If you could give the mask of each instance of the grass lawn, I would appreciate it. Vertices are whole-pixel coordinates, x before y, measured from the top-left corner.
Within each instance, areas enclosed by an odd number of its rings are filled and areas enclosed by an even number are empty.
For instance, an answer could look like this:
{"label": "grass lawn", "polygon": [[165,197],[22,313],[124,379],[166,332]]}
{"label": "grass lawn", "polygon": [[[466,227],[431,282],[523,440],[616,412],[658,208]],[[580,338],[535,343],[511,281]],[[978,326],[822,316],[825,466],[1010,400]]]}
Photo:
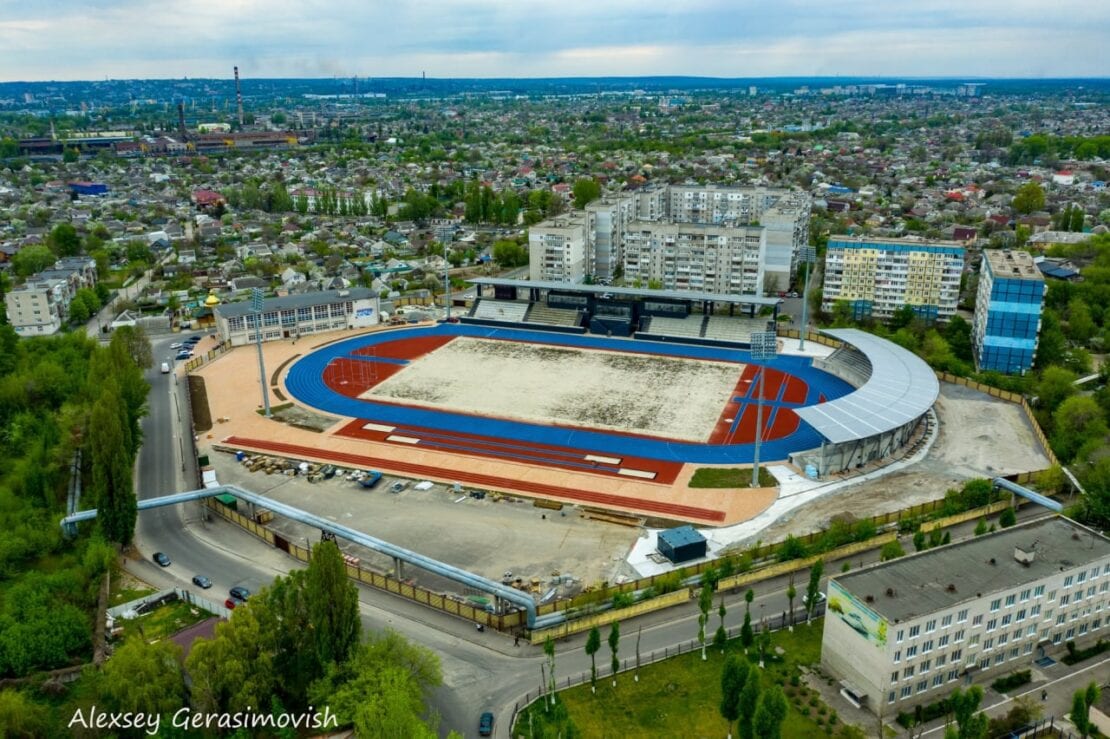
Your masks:
{"label": "grass lawn", "polygon": [[209,618],[212,614],[182,601],[176,601],[159,608],[152,612],[135,619],[118,619],[117,624],[122,626],[124,630],[121,641],[137,634],[148,642],[167,638],[187,627]]}
{"label": "grass lawn", "polygon": [[[700,468],[695,471],[689,484],[689,488],[751,488],[752,469],[734,469]],[[759,479],[760,487],[776,487],[778,484],[774,476],[769,473],[765,467],[761,467],[759,471]]]}
{"label": "grass lawn", "polygon": [[111,608],[143,597],[155,593],[155,589],[147,587],[136,587],[138,588],[127,587],[117,590],[114,580],[113,582],[108,605]]}
{"label": "grass lawn", "polygon": [[[548,725],[543,703],[534,703],[518,719],[514,736],[530,736],[635,737],[723,737],[728,729],[719,712],[721,671],[725,660],[719,649],[709,647],[709,660],[702,662],[699,650],[641,668],[639,682],[634,682],[632,672],[620,673],[616,689],[612,687],[611,678],[599,679],[596,695],[587,683],[558,693],[567,718]],[[804,682],[791,678],[799,675],[799,666],[819,664],[822,624],[818,621],[811,626],[797,626],[793,634],[783,630],[773,635],[773,646],[784,650],[780,660],[769,662],[761,673],[763,686],[780,685],[785,693],[790,707],[781,730],[783,739],[839,735],[842,725],[815,692],[805,687]],[[742,650],[739,640],[733,640],[725,647],[729,652]],[[605,645],[598,654],[599,665],[609,663]],[[757,663],[758,657],[752,649],[752,663]],[[568,729],[567,720],[573,723],[575,729]],[[529,715],[533,730],[529,734]]]}

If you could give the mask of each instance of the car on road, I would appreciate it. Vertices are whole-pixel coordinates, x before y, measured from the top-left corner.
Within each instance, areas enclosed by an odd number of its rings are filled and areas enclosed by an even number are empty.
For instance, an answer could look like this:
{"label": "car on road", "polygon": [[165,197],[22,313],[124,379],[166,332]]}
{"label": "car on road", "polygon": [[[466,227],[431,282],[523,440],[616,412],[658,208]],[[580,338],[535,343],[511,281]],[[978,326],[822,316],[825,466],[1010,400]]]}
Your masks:
{"label": "car on road", "polygon": [[[827,596],[821,592],[816,593],[815,606],[820,606],[824,604],[827,600]],[[809,599],[808,598],[808,594],[803,594],[802,599],[803,608],[804,607],[808,608]]]}
{"label": "car on road", "polygon": [[161,374],[167,374],[171,372],[170,366],[168,362],[162,362],[160,368]]}
{"label": "car on road", "polygon": [[170,350],[181,349],[184,345],[184,344],[180,342],[176,342],[169,345]]}
{"label": "car on road", "polygon": [[167,567],[171,564],[171,560],[165,553],[161,552],[157,552],[153,554],[153,559],[156,563],[162,567]]}
{"label": "car on road", "polygon": [[193,356],[191,351],[187,351],[183,350],[178,353],[175,357],[175,360],[180,361],[189,359]]}
{"label": "car on road", "polygon": [[198,335],[194,335],[186,339],[186,343],[190,343],[195,344],[202,340],[202,337]]}
{"label": "car on road", "polygon": [[207,589],[212,587],[212,583],[208,577],[201,575],[195,575],[192,579],[193,584],[203,589]]}
{"label": "car on road", "polygon": [[484,737],[491,736],[493,732],[494,715],[490,712],[485,712],[480,715],[478,731],[479,735]]}
{"label": "car on road", "polygon": [[251,594],[249,590],[241,586],[235,586],[230,589],[229,592],[232,597],[244,602],[248,600]]}

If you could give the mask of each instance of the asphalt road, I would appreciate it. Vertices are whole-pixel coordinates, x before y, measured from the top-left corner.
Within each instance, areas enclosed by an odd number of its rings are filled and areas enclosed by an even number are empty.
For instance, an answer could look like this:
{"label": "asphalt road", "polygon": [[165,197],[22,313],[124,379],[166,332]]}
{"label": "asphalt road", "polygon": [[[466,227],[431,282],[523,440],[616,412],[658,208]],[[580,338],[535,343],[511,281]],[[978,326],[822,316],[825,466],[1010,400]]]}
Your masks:
{"label": "asphalt road", "polygon": [[[491,631],[478,633],[471,623],[422,607],[397,597],[360,587],[359,594],[364,630],[393,629],[436,652],[441,660],[445,684],[431,695],[430,706],[440,716],[440,735],[454,728],[465,736],[476,736],[478,716],[487,710],[495,712],[495,736],[508,737],[513,706],[539,687],[542,649],[526,645],[515,647],[511,638]],[[127,562],[127,571],[157,587],[179,586],[192,589],[191,576],[202,573],[211,579],[214,587],[203,594],[213,600],[223,600],[231,586],[241,585],[255,591],[296,566],[297,562],[233,526],[217,519],[205,521],[201,504],[189,503],[140,513],[134,540],[141,559]],[[176,336],[153,339],[154,368],[146,374],[150,383],[149,412],[143,423],[144,443],[139,455],[136,476],[138,498],[145,499],[197,487],[197,472],[190,451],[188,418],[179,366],[172,374],[162,375],[157,366],[174,352],[168,348]],[[640,651],[645,658],[652,652],[696,640],[698,611],[694,602],[622,623],[621,658],[634,658],[637,631],[642,628]],[[774,618],[788,609],[786,577],[758,583],[752,608],[753,622]],[[589,659],[584,650],[585,635],[578,635],[557,643],[556,670],[560,684],[589,670]],[[725,594],[727,628],[739,629],[744,615],[743,591]],[[150,560],[155,551],[163,551],[172,559],[172,566],[161,569]],[[877,552],[851,558],[852,569],[876,561]],[[803,571],[796,575],[797,609],[809,575]],[[972,536],[974,521],[953,531],[953,540]],[[710,639],[717,626],[716,600],[707,631]],[[1027,506],[1018,516],[1024,519],[1041,513]],[[842,562],[829,562],[825,572],[839,573]],[[909,540],[903,540],[904,549],[913,551]]]}

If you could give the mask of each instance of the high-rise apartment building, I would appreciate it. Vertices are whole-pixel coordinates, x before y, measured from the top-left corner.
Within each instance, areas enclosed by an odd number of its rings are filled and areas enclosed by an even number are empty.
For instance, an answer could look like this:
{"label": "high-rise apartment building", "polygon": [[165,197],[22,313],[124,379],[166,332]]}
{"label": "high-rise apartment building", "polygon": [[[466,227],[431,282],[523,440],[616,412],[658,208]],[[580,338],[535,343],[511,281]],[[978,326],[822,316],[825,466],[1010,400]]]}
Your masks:
{"label": "high-rise apartment building", "polygon": [[882,239],[867,237],[834,237],[829,240],[825,258],[825,270],[823,288],[823,309],[830,312],[836,302],[843,300],[850,304],[854,317],[887,319],[904,306],[909,306],[925,321],[946,321],[956,314],[965,250],[955,242],[925,242],[902,239]]}
{"label": "high-rise apartment building", "polygon": [[[811,201],[805,193],[782,189],[693,185],[664,185],[607,196],[586,206],[581,226],[583,255],[579,272],[579,241],[576,220],[562,218],[537,224],[530,232],[531,278],[582,281],[588,276],[598,280],[612,279],[621,271],[629,278],[658,282],[671,289],[706,289],[757,294],[787,290],[792,282],[799,247],[808,243]],[[565,249],[562,259],[554,252]]]}
{"label": "high-rise apartment building", "polygon": [[1106,636],[1110,622],[1110,539],[1065,517],[1042,518],[951,545],[947,545],[830,578],[822,644],[822,664],[839,679],[846,692],[871,711],[889,716],[920,703],[931,703],[948,696],[955,687],[1012,670],[1028,669],[1048,652],[1061,652],[1068,641],[1083,647]]}
{"label": "high-rise apartment building", "polygon": [[1031,255],[1023,251],[997,250],[984,250],[978,288],[972,334],[973,352],[977,368],[982,371],[988,370],[1011,374],[1024,372],[1032,368],[1035,357],[1046,290],[1045,282]]}
{"label": "high-rise apartment building", "polygon": [[96,287],[97,279],[96,264],[94,259],[87,257],[69,257],[57,261],[52,267],[28,278],[24,284],[7,292],[5,298],[8,320],[20,336],[41,336],[55,334],[68,320],[70,303],[79,289]]}

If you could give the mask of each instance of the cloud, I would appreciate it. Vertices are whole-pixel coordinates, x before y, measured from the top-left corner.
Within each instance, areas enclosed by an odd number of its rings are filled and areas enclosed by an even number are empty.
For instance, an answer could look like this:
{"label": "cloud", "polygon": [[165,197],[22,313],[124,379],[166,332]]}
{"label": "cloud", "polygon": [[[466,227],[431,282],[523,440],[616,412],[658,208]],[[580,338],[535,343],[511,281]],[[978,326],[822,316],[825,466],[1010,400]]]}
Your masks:
{"label": "cloud", "polygon": [[305,2],[301,0],[195,0],[186,7],[153,0],[0,0],[0,72],[6,79],[93,79],[105,77],[227,77],[236,63],[246,77],[346,75],[476,77],[646,75],[772,76],[805,75],[1108,76],[1110,69],[1103,42],[1110,34],[1110,3],[1081,0],[1058,0],[1050,9],[1032,0],[841,0],[837,2],[726,0],[518,0],[425,0]]}

